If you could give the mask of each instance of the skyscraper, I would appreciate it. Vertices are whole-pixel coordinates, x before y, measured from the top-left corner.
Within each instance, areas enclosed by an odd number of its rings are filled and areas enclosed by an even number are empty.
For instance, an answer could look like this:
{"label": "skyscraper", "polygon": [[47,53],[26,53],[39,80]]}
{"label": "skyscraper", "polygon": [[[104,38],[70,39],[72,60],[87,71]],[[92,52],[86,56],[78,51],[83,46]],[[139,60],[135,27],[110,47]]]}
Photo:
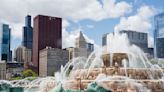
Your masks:
{"label": "skyscraper", "polygon": [[46,48],[46,46],[52,47],[53,48],[57,48],[61,49],[62,47],[62,19],[57,17],[53,17],[47,16],[39,15],[34,18],[34,23],[33,38],[33,42],[32,57],[32,61],[34,66],[34,70],[38,73],[39,73],[39,51],[45,48]]}
{"label": "skyscraper", "polygon": [[32,42],[33,38],[32,40],[33,36],[33,31],[32,33],[33,29],[31,25],[31,16],[29,15],[28,14],[25,18],[25,26],[23,28],[23,35],[22,39],[23,37],[22,45],[27,48],[30,49],[32,49]]}
{"label": "skyscraper", "polygon": [[0,54],[1,60],[3,60],[9,62],[13,59],[11,59],[12,57],[12,53],[10,49],[10,44],[11,30],[9,27],[10,26],[6,24],[2,24],[0,27],[1,28],[0,31]]}
{"label": "skyscraper", "polygon": [[154,54],[155,58],[164,58],[164,13],[162,13],[157,15],[154,17],[155,30],[154,33]]}
{"label": "skyscraper", "polygon": [[146,53],[148,53],[148,37],[147,33],[140,32],[129,30],[123,30],[119,32],[127,34],[130,44],[133,44],[139,47]]}
{"label": "skyscraper", "polygon": [[[139,47],[146,53],[148,53],[148,38],[147,40],[148,36],[147,33],[140,32],[129,30],[123,30],[119,32],[121,33],[125,33],[127,36],[131,45],[133,44]],[[102,41],[103,41],[102,45],[105,46],[109,44],[107,39],[109,34],[110,33],[107,33],[103,35]],[[113,32],[112,34],[114,34]]]}
{"label": "skyscraper", "polygon": [[88,58],[88,57],[94,50],[94,44],[90,43],[88,43],[83,35],[83,34],[80,30],[79,36],[80,37],[76,38],[76,43],[75,41],[76,47],[71,47],[66,49],[69,51],[69,61],[72,61],[73,58],[81,57]]}
{"label": "skyscraper", "polygon": [[78,38],[76,38],[76,47],[79,48],[86,48],[86,45],[87,43],[84,37],[82,32],[80,30],[80,34]]}
{"label": "skyscraper", "polygon": [[18,62],[23,62],[24,64],[27,63],[31,63],[31,49],[27,49],[27,48],[23,46],[19,46],[19,47],[15,49],[14,56],[14,60]]}
{"label": "skyscraper", "polygon": [[69,59],[68,55],[69,55],[67,50],[64,50],[56,48],[47,47],[44,49],[40,50],[39,57],[39,67],[40,65],[39,70],[39,76],[43,77],[48,76],[54,76],[54,73],[60,70],[62,65],[64,66],[68,61]]}

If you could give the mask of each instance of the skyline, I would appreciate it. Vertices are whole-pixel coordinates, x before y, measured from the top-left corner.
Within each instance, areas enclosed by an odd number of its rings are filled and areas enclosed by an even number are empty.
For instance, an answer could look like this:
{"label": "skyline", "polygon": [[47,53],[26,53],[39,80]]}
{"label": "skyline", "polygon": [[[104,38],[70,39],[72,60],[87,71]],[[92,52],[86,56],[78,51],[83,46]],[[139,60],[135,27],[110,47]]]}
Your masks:
{"label": "skyline", "polygon": [[[61,17],[63,18],[63,45],[64,47],[68,47],[73,46],[78,32],[81,31],[83,32],[85,37],[86,37],[86,40],[101,46],[102,40],[102,35],[106,33],[113,32],[114,30],[123,29],[129,29],[137,31],[146,32],[150,33],[149,36],[148,40],[151,42],[148,44],[152,46],[153,41],[153,37],[152,34],[154,29],[153,20],[154,15],[159,14],[157,13],[163,12],[164,7],[161,2],[164,2],[164,1],[160,0],[152,1],[154,0],[133,0],[135,1],[129,0],[90,0],[86,2],[82,0],[75,0],[77,1],[69,0],[71,1],[65,0],[61,1],[55,0],[51,2],[50,1],[52,0],[44,0],[38,1],[26,0],[22,1],[18,0],[13,1],[7,0],[2,0],[0,6],[0,22],[2,23],[6,23],[10,25],[11,25],[12,38],[11,43],[11,48],[12,50],[21,45],[22,37],[22,32],[24,24],[24,19],[27,14],[31,15],[33,20],[33,18],[38,14],[54,16]],[[17,3],[19,3],[20,7],[23,7],[21,8],[17,7]],[[45,7],[41,6],[45,5]],[[69,5],[64,5],[67,4]]]}

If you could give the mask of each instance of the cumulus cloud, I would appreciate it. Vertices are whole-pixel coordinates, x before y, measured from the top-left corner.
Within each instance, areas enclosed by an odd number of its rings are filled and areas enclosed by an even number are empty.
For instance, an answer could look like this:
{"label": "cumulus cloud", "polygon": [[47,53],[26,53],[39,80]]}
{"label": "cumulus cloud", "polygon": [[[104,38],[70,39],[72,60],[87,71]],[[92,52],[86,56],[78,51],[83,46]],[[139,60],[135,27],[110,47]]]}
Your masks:
{"label": "cumulus cloud", "polygon": [[[70,32],[67,31],[67,27],[71,25],[69,23],[65,18],[62,23],[62,30],[63,28],[62,33],[63,31],[62,35],[63,34],[62,36],[63,40],[62,38],[63,41],[62,42],[63,48],[71,47],[75,47],[75,42],[76,38],[80,37],[79,36],[80,31],[82,31],[82,29],[80,27],[75,30],[74,30]],[[95,44],[94,40],[93,40],[83,33],[83,34],[85,38],[88,43],[92,43]]]}
{"label": "cumulus cloud", "polygon": [[124,1],[118,3],[117,4],[115,0],[104,0],[103,4],[103,8],[105,12],[106,12],[108,16],[112,18],[116,18],[122,16],[126,13],[127,13],[131,12],[132,8],[131,10],[132,6]]}
{"label": "cumulus cloud", "polygon": [[[70,19],[76,21],[86,19],[97,21],[108,18],[114,18],[122,16],[128,12],[131,8],[131,4],[130,6],[128,3],[121,1],[122,2],[117,2],[114,0],[104,0],[103,5],[104,8],[102,8],[102,5],[96,0],[87,0],[87,2],[84,0],[1,0],[0,7],[0,18],[5,20],[9,22],[9,23],[12,22],[19,25],[21,22],[23,25],[24,17],[27,13],[28,14],[35,16],[38,14],[43,14],[52,16],[56,16],[61,17],[66,19]],[[18,33],[18,34],[22,31],[19,30],[19,32],[17,31],[12,31],[14,32],[12,35],[12,36],[20,38],[19,35],[15,35]],[[20,28],[16,28],[14,27],[19,27],[17,26],[13,26],[12,29],[19,29],[23,27],[21,26],[19,26]]]}
{"label": "cumulus cloud", "polygon": [[87,28],[94,28],[94,25],[86,25]]}
{"label": "cumulus cloud", "polygon": [[[114,0],[104,0],[103,4],[103,8],[102,8],[100,3],[96,0],[88,0],[87,2],[84,0],[11,0],[1,0],[0,6],[0,10],[1,18],[4,18],[11,21],[18,22],[22,21],[22,16],[23,18],[25,14],[29,13],[35,15],[40,14],[44,14],[54,16],[59,16],[67,19],[78,20],[88,19],[95,20],[101,20],[107,18],[112,18],[119,17],[123,15],[128,12],[131,8],[131,5],[123,1],[119,2],[117,2]],[[109,12],[108,13],[108,14],[105,13]],[[18,5],[19,3],[19,7]],[[105,8],[105,12],[104,10]]]}
{"label": "cumulus cloud", "polygon": [[[120,23],[115,26],[115,31],[128,30],[136,31],[140,32],[149,33],[150,31],[153,27],[152,28],[152,23],[151,19],[155,14],[156,13],[154,8],[149,6],[145,6],[147,5],[143,6],[138,9],[136,14],[132,16],[126,17],[121,17],[120,22]],[[153,47],[153,37],[148,34],[148,43],[149,47]]]}
{"label": "cumulus cloud", "polygon": [[120,22],[120,23],[115,26],[115,31],[126,30],[132,30],[141,32],[145,32],[148,33],[148,31],[152,28],[152,24],[150,19],[155,13],[154,8],[147,6],[142,6],[139,10],[138,8],[137,14],[133,15],[134,16],[125,17],[121,17]]}
{"label": "cumulus cloud", "polygon": [[13,24],[14,23],[10,24],[11,29],[12,27],[11,31],[11,35],[12,35],[14,39],[22,39],[22,30],[23,24],[19,23],[15,23]]}

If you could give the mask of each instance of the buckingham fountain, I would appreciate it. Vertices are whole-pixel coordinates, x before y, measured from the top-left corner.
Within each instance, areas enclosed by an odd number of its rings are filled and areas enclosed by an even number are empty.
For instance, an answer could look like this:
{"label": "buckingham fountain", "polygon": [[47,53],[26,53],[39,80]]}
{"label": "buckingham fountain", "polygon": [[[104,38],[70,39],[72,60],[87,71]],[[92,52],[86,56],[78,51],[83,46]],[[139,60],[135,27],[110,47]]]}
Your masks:
{"label": "buckingham fountain", "polygon": [[[159,65],[155,64],[151,64],[151,63],[147,58],[145,54],[141,49],[134,45],[130,45],[127,37],[126,34],[114,33],[108,35],[108,43],[106,47],[103,47],[96,50],[88,57],[88,59],[81,57],[73,59],[72,61],[67,63],[65,66],[61,66],[61,71],[55,73],[55,77],[38,78],[32,81],[29,81],[26,79],[21,80],[16,82],[10,81],[0,81],[1,86],[3,83],[11,86],[12,87],[22,87],[24,88],[24,92],[164,92],[164,79],[163,70]],[[17,92],[19,91],[14,91]]]}

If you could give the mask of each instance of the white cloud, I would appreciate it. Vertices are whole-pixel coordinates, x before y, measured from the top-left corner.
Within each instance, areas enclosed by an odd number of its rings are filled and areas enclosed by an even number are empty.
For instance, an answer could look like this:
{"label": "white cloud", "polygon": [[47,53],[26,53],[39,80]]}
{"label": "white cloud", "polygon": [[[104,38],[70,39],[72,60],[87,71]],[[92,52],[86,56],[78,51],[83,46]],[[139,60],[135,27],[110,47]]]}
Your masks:
{"label": "white cloud", "polygon": [[152,36],[148,35],[148,47],[153,48],[154,46],[154,38]]}
{"label": "white cloud", "polygon": [[9,24],[9,28],[11,29],[11,34],[14,39],[22,39],[22,29],[23,25],[24,24],[20,23],[9,22],[5,20],[1,20],[0,23],[3,24]]}
{"label": "white cloud", "polygon": [[63,30],[63,37],[62,42],[63,48],[71,47],[75,47],[75,40],[78,36],[78,32],[76,31],[69,32],[65,30]]}
{"label": "white cloud", "polygon": [[104,0],[104,7],[103,5],[104,9],[109,17],[114,18],[122,16],[126,13],[127,13],[131,12],[132,8],[131,10],[132,6],[124,1],[118,3],[117,4],[115,0]]}
{"label": "white cloud", "polygon": [[148,33],[148,31],[152,28],[152,24],[150,20],[150,19],[155,13],[153,8],[148,6],[143,6],[138,10],[136,15],[130,16],[126,18],[127,17],[123,17],[120,19],[120,23],[115,26],[115,31],[124,30],[132,30],[141,32],[145,32]]}
{"label": "white cloud", "polygon": [[87,28],[94,28],[94,25],[86,25]]}
{"label": "white cloud", "polygon": [[[38,14],[43,14],[53,16],[58,16],[66,19],[70,19],[76,21],[86,19],[88,19],[96,21],[108,18],[114,18],[122,16],[126,13],[131,9],[131,5],[125,2],[117,2],[114,0],[105,0],[104,3],[104,9],[102,9],[101,4],[96,0],[87,0],[87,2],[84,0],[1,0],[0,7],[0,20],[5,19],[3,20],[10,22],[8,23],[24,24],[24,17],[26,14],[30,14],[34,16],[35,16]],[[11,35],[14,36],[15,39],[17,37],[20,38],[22,37],[18,37],[21,31],[12,31],[15,32]],[[18,26],[16,25],[12,26],[12,29],[21,29],[22,27],[23,26]],[[15,27],[19,27],[20,28],[15,28]]]}
{"label": "white cloud", "polygon": [[[104,9],[102,9],[102,7],[100,3],[96,0],[87,0],[87,2],[84,0],[11,0],[1,0],[0,7],[0,14],[1,18],[4,18],[11,21],[20,22],[22,18],[25,15],[29,13],[35,15],[40,14],[44,14],[54,16],[59,16],[68,19],[79,20],[88,19],[95,20],[99,20],[107,18],[112,18],[119,17],[123,15],[131,10],[131,5],[123,1],[121,2],[117,2],[114,0],[104,0],[104,6],[103,4]],[[108,15],[106,14],[107,12],[108,14]],[[19,3],[19,7],[18,5]],[[105,8],[105,12],[104,10]]]}
{"label": "white cloud", "polygon": [[[136,14],[132,16],[127,17],[126,19],[126,17],[122,17],[120,20],[120,23],[115,26],[115,31],[128,30],[136,31],[141,32],[149,33],[152,28],[153,28],[152,25],[151,17],[153,17],[155,13],[155,9],[153,7],[147,6],[143,6],[141,7],[139,8],[141,9],[138,9]],[[153,37],[148,34],[148,45],[149,47],[153,47]]]}
{"label": "white cloud", "polygon": [[[63,28],[62,33],[63,31],[62,35],[63,33],[62,38],[63,38],[62,41],[63,48],[71,47],[75,47],[75,44],[76,38],[80,37],[79,36],[80,31],[83,31],[81,30],[83,29],[79,28],[73,31],[69,32],[67,31],[67,27],[70,26],[69,22],[68,21],[64,19],[62,23],[62,30]],[[94,41],[95,40],[93,40],[83,33],[83,34],[85,38],[88,43],[92,43],[96,45],[97,46]]]}
{"label": "white cloud", "polygon": [[22,39],[22,30],[23,24],[19,23],[15,24],[10,24],[11,29],[12,27],[11,31],[11,35],[12,35],[14,39]]}
{"label": "white cloud", "polygon": [[[67,30],[63,29],[63,40],[62,38],[63,41],[62,42],[63,48],[71,47],[75,47],[75,42],[77,37],[78,38],[79,37],[79,33],[81,30],[82,29],[77,29],[73,31],[69,32]],[[87,35],[84,34],[84,36],[87,42],[95,44],[94,40],[90,39]]]}

